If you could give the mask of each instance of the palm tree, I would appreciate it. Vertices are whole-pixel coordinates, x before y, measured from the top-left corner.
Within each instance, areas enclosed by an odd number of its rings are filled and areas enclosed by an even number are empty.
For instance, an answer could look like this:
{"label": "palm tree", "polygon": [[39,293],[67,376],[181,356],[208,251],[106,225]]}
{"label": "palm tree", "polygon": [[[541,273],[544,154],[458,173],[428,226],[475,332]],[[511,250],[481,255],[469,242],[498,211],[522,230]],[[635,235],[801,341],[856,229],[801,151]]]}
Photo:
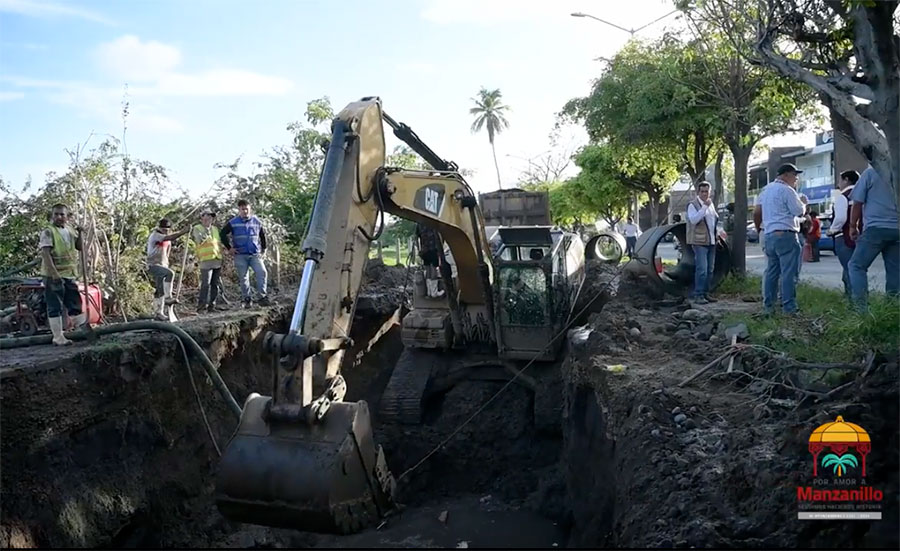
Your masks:
{"label": "palm tree", "polygon": [[854,467],[858,466],[858,460],[851,454],[845,454],[839,457],[835,454],[829,454],[823,457],[822,463],[824,467],[832,466],[835,473],[840,477],[846,472],[846,467],[850,466]]}
{"label": "palm tree", "polygon": [[475,115],[475,119],[471,127],[471,132],[476,133],[486,127],[493,155],[498,182],[498,188],[502,189],[501,181],[494,143],[495,135],[499,134],[502,130],[510,126],[504,115],[510,108],[502,103],[500,89],[488,90],[482,86],[477,98],[472,98],[476,106],[470,109],[470,114]]}

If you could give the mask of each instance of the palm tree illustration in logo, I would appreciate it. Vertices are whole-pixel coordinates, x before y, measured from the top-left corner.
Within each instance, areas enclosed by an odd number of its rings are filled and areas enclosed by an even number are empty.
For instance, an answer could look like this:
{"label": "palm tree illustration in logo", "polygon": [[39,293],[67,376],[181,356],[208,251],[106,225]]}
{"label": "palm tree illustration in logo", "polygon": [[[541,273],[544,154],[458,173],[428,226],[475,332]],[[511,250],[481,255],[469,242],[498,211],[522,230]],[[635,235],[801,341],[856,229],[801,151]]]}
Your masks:
{"label": "palm tree illustration in logo", "polygon": [[840,477],[846,472],[847,466],[858,467],[858,459],[853,455],[848,453],[840,456],[833,453],[823,456],[822,463],[823,467],[827,467],[831,466],[836,475]]}

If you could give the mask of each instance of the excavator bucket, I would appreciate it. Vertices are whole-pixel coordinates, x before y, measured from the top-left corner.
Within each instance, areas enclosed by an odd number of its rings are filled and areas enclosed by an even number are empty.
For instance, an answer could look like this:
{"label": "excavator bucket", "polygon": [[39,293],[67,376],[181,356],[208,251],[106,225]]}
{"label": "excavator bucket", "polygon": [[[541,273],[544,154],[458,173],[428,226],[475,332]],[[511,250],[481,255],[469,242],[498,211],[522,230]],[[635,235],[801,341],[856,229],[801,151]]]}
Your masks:
{"label": "excavator bucket", "polygon": [[228,519],[239,522],[322,533],[345,534],[361,530],[385,515],[391,507],[395,482],[387,467],[381,447],[374,444],[367,402],[333,402],[323,419],[312,424],[302,420],[272,420],[268,408],[271,398],[253,394],[245,405],[239,426],[222,455],[217,479],[216,500],[219,511]]}

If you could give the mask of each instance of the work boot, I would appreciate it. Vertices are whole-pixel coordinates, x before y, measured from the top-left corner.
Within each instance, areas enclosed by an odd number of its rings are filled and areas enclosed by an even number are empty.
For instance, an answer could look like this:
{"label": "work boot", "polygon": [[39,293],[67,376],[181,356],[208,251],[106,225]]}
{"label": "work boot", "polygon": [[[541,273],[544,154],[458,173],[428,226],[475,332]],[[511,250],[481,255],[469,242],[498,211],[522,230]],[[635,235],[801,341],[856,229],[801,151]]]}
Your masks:
{"label": "work boot", "polygon": [[53,335],[52,341],[54,345],[61,346],[72,344],[70,340],[66,339],[63,333],[63,317],[53,317],[48,319],[48,324]]}
{"label": "work boot", "polygon": [[165,303],[165,297],[158,297],[154,299],[153,307],[154,309],[154,319],[157,321],[169,321],[168,317],[165,313],[166,306]]}
{"label": "work boot", "polygon": [[80,329],[84,324],[87,318],[87,314],[83,313],[72,318],[73,327],[71,328],[74,330]]}
{"label": "work boot", "polygon": [[252,308],[252,303],[251,299],[246,299],[242,301],[242,306],[244,309],[248,309]]}
{"label": "work boot", "polygon": [[694,305],[704,305],[709,303],[709,302],[706,298],[701,296],[702,297],[697,297],[693,298],[690,302]]}
{"label": "work boot", "polygon": [[172,292],[173,285],[173,281],[164,281],[165,305],[181,304],[179,300],[173,297]]}

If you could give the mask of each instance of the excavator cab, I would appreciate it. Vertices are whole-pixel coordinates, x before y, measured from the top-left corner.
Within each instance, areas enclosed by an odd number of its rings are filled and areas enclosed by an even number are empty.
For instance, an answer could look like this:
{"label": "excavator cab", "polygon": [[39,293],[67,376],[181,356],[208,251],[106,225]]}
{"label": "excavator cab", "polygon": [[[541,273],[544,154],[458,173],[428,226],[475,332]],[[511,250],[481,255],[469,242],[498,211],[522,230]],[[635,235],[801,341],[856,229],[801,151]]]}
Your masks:
{"label": "excavator cab", "polygon": [[550,361],[554,359],[563,340],[557,338],[553,346],[546,346],[566,323],[584,278],[584,250],[582,242],[576,236],[550,226],[520,226],[516,227],[499,227],[493,237],[497,243],[494,261],[498,268],[499,282],[496,288],[498,306],[497,327],[500,359]]}

